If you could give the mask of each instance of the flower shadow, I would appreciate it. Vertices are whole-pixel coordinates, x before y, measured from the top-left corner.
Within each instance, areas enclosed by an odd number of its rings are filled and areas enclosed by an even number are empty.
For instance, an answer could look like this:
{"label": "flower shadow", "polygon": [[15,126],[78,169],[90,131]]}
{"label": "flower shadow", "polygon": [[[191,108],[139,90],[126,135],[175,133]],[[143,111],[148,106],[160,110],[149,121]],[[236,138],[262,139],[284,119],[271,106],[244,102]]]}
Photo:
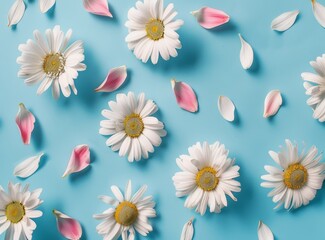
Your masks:
{"label": "flower shadow", "polygon": [[39,119],[34,115],[36,119],[34,126],[34,129],[32,135],[33,143],[36,149],[39,150],[43,147],[44,143],[44,137],[41,125]]}
{"label": "flower shadow", "polygon": [[96,102],[97,97],[98,99],[98,94],[95,93],[94,90],[97,86],[96,80],[101,78],[99,68],[100,64],[99,64],[97,59],[92,52],[88,47],[85,47],[85,54],[86,58],[84,63],[88,66],[87,67],[86,71],[82,72],[79,77],[77,81],[78,97],[77,99],[82,103],[89,107],[93,107]]}
{"label": "flower shadow", "polygon": [[179,33],[181,37],[180,38],[182,44],[182,48],[178,50],[178,56],[174,58],[171,57],[167,62],[160,57],[158,62],[156,65],[152,64],[150,58],[145,65],[149,67],[152,71],[156,71],[169,72],[175,69],[179,71],[187,71],[194,68],[200,61],[204,47],[201,43],[201,41],[197,38],[195,34],[187,34],[192,32],[188,28],[187,30],[185,26],[180,29]]}

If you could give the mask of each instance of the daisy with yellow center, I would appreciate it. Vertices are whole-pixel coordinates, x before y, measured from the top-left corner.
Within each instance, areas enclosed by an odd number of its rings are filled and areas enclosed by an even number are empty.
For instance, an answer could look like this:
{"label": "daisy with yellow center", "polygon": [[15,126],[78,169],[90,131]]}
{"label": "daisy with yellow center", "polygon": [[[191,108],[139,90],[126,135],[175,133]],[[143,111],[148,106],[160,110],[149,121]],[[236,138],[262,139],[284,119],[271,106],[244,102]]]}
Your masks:
{"label": "daisy with yellow center", "polygon": [[15,240],[24,239],[32,239],[32,234],[36,227],[36,225],[32,218],[37,218],[42,216],[42,212],[36,209],[43,201],[39,199],[42,189],[38,189],[32,192],[28,190],[28,185],[22,188],[20,184],[15,184],[15,185],[10,182],[8,186],[9,193],[6,193],[0,185],[0,235],[6,232],[5,239],[11,239]]}
{"label": "daisy with yellow center", "polygon": [[306,103],[313,109],[313,118],[321,122],[325,122],[325,70],[324,66],[325,62],[325,54],[321,55],[323,56],[317,57],[315,61],[311,61],[310,64],[314,69],[316,73],[306,72],[302,73],[301,76],[304,81],[304,86],[306,90],[306,94],[309,98]]}
{"label": "daisy with yellow center", "polygon": [[321,188],[325,176],[324,172],[325,168],[325,164],[318,162],[321,160],[322,156],[318,154],[317,148],[313,146],[306,154],[299,154],[297,145],[292,144],[291,140],[286,140],[286,149],[282,149],[282,151],[278,153],[271,151],[269,153],[273,160],[281,166],[281,169],[270,166],[265,166],[265,170],[269,173],[260,177],[267,182],[260,183],[262,187],[273,188],[273,190],[267,195],[273,198],[273,202],[278,203],[278,204],[275,208],[280,207],[283,203],[285,209],[298,208],[303,205],[307,205],[310,201],[314,199],[317,190]]}
{"label": "daisy with yellow center", "polygon": [[21,51],[21,56],[17,58],[17,62],[21,65],[18,76],[25,79],[25,83],[28,85],[32,85],[41,82],[37,92],[39,95],[46,91],[52,85],[52,93],[54,98],[58,98],[61,90],[65,97],[69,97],[72,91],[77,95],[77,90],[74,83],[74,79],[76,79],[78,75],[78,71],[83,71],[86,69],[86,65],[82,63],[84,60],[84,53],[83,44],[81,41],[77,41],[68,47],[68,43],[73,32],[69,29],[65,36],[58,25],[51,29],[46,29],[46,41],[38,30],[34,30],[34,35],[35,41],[29,39],[26,44],[20,44],[18,49]]}
{"label": "daisy with yellow center", "polygon": [[133,162],[134,160],[138,161],[142,158],[148,158],[150,153],[154,152],[154,146],[157,147],[161,144],[161,137],[165,137],[166,133],[164,129],[164,124],[155,117],[152,116],[158,109],[155,103],[151,100],[146,100],[144,95],[142,92],[137,98],[131,91],[127,95],[123,94],[118,94],[116,97],[116,102],[111,100],[108,104],[111,110],[103,110],[102,115],[108,119],[100,122],[101,129],[100,127],[99,133],[103,135],[112,135],[106,142],[107,146],[109,146],[115,151],[119,150],[119,156],[128,156],[128,161]]}
{"label": "daisy with yellow center", "polygon": [[181,49],[181,44],[179,40],[179,36],[176,32],[183,24],[183,20],[172,20],[176,17],[177,13],[174,9],[174,4],[169,4],[164,10],[164,5],[163,0],[145,0],[136,2],[136,7],[130,9],[128,13],[128,20],[125,25],[129,29],[129,33],[126,39],[129,49],[133,50],[136,57],[144,62],[148,61],[150,57],[153,64],[157,64],[160,55],[165,60],[169,60],[170,56],[175,57],[178,55],[176,49]]}
{"label": "daisy with yellow center", "polygon": [[179,197],[188,196],[184,205],[188,208],[194,208],[203,216],[205,213],[208,206],[211,212],[219,213],[223,207],[227,206],[226,194],[235,201],[238,201],[231,192],[240,192],[240,183],[233,179],[239,177],[239,167],[234,164],[234,160],[228,158],[228,150],[225,149],[225,146],[217,142],[211,145],[206,142],[202,143],[204,144],[198,143],[188,149],[190,155],[181,155],[176,161],[177,164],[182,171],[183,172],[178,172],[173,176],[173,180],[176,190],[176,196]]}
{"label": "daisy with yellow center", "polygon": [[155,204],[152,200],[152,196],[142,197],[148,187],[143,186],[132,196],[131,180],[127,184],[124,195],[121,192],[117,186],[112,186],[111,189],[116,199],[108,196],[101,196],[99,197],[103,202],[114,207],[106,210],[101,214],[95,214],[93,218],[104,221],[97,226],[97,231],[103,238],[108,240],[117,239],[120,237],[124,240],[133,239],[135,238],[135,233],[137,232],[143,236],[147,236],[153,229],[148,220],[150,218],[156,217],[156,213],[154,209]]}

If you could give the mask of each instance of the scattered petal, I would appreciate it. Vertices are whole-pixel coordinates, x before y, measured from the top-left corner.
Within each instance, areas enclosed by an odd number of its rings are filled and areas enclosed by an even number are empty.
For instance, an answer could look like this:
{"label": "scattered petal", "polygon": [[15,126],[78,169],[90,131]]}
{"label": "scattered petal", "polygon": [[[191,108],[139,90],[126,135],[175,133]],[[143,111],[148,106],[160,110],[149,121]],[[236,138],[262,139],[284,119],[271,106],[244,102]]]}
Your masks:
{"label": "scattered petal", "polygon": [[110,11],[108,5],[107,0],[83,0],[83,4],[86,10],[91,13],[97,15],[105,16],[109,17],[113,17]]}
{"label": "scattered petal", "polygon": [[55,215],[57,222],[57,226],[60,233],[67,239],[74,240],[78,240],[81,238],[82,234],[82,229],[80,223],[76,220],[56,210],[53,210],[53,214]]}
{"label": "scattered petal", "polygon": [[325,28],[325,7],[321,4],[316,1],[317,0],[312,0],[312,7],[314,15],[316,19],[321,26]]}
{"label": "scattered petal", "polygon": [[9,28],[10,26],[18,24],[22,18],[24,14],[25,10],[25,4],[23,0],[16,0],[12,6],[11,7],[8,14],[8,24]]}
{"label": "scattered petal", "polygon": [[198,103],[196,95],[192,88],[187,84],[183,82],[172,79],[171,82],[172,87],[174,91],[178,105],[185,110],[186,110],[190,112],[194,112],[198,111]]}
{"label": "scattered petal", "polygon": [[298,9],[294,11],[291,11],[283,13],[277,17],[272,21],[271,26],[272,30],[274,30],[282,32],[287,30],[294,24],[299,13]]}
{"label": "scattered petal", "polygon": [[94,90],[97,92],[112,92],[116,90],[123,84],[127,77],[127,70],[126,65],[111,69],[108,74],[106,78],[102,84]]}
{"label": "scattered petal", "polygon": [[30,144],[30,140],[32,132],[34,128],[35,118],[33,114],[26,109],[23,103],[20,103],[19,106],[19,110],[16,117],[16,123],[20,131],[21,137],[24,144]]}
{"label": "scattered petal", "polygon": [[90,165],[90,151],[88,146],[86,145],[79,145],[75,147],[72,153],[67,167],[65,172],[62,177],[65,177],[71,174],[72,173],[80,172],[81,171]]}
{"label": "scattered petal", "polygon": [[263,113],[264,118],[267,118],[276,114],[282,104],[282,98],[281,94],[279,90],[271,90],[267,95],[265,99],[264,106],[264,115]]}
{"label": "scattered petal", "polygon": [[182,230],[182,232],[180,240],[191,240],[193,239],[194,231],[193,222],[194,218],[191,218],[184,226]]}
{"label": "scattered petal", "polygon": [[40,153],[39,155],[31,157],[23,161],[16,166],[14,170],[14,175],[21,178],[26,178],[30,176],[36,172],[39,167],[39,163],[41,159],[41,158],[44,154],[45,153]]}
{"label": "scattered petal", "polygon": [[203,27],[207,29],[211,29],[227,23],[230,19],[229,15],[222,11],[217,9],[215,9],[208,7],[204,7],[200,9],[192,12],[191,13],[197,20],[199,24]]}
{"label": "scattered petal", "polygon": [[235,107],[233,103],[228,97],[224,96],[219,96],[218,103],[218,108],[220,113],[224,119],[230,122],[234,121],[235,117]]}
{"label": "scattered petal", "polygon": [[53,7],[56,1],[57,0],[39,0],[39,6],[42,13],[46,13],[47,11]]}
{"label": "scattered petal", "polygon": [[254,55],[253,50],[249,43],[247,43],[242,37],[240,33],[239,36],[241,43],[240,59],[242,67],[245,69],[249,69],[252,65],[253,63]]}
{"label": "scattered petal", "polygon": [[274,240],[274,237],[272,232],[268,226],[266,225],[261,221],[259,221],[258,226],[258,239],[261,240]]}

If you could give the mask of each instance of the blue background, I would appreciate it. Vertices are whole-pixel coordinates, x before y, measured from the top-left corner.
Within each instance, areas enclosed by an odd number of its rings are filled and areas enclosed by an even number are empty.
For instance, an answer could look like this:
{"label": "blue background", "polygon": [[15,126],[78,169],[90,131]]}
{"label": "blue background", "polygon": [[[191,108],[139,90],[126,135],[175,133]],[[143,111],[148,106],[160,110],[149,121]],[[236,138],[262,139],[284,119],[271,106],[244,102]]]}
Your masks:
{"label": "blue background", "polygon": [[[99,222],[93,219],[92,215],[103,211],[108,207],[98,200],[97,196],[103,194],[110,195],[109,186],[115,184],[123,188],[130,178],[136,188],[145,183],[149,186],[148,194],[152,194],[157,203],[158,217],[152,221],[154,230],[147,239],[178,239],[183,225],[191,216],[195,216],[195,239],[257,239],[257,224],[260,219],[270,226],[277,239],[324,239],[325,190],[320,190],[314,201],[308,206],[292,212],[272,210],[275,204],[266,196],[269,190],[260,187],[260,176],[265,173],[263,168],[264,164],[274,164],[268,155],[269,150],[278,150],[286,137],[295,140],[303,147],[303,142],[309,147],[314,144],[322,151],[325,147],[324,142],[325,126],[312,118],[312,111],[307,105],[300,73],[306,71],[312,71],[309,61],[324,53],[325,30],[314,19],[309,1],[210,0],[200,1],[174,0],[175,6],[185,23],[179,32],[183,47],[177,58],[154,66],[150,63],[144,64],[137,60],[124,41],[127,31],[124,25],[129,10],[136,1],[109,1],[115,19],[94,16],[83,10],[82,1],[58,1],[54,10],[47,14],[41,14],[36,0],[29,2],[24,18],[14,30],[7,27],[7,13],[13,1],[3,1],[0,10],[0,82],[0,184],[6,187],[8,181],[30,183],[32,189],[42,187],[44,204],[40,207],[45,216],[37,220],[38,227],[34,233],[34,239],[58,240],[62,238],[57,231],[54,217],[50,211],[55,208],[81,221],[84,228],[84,239],[101,239],[94,228]],[[175,191],[171,178],[179,170],[175,163],[175,157],[187,152],[187,148],[196,142],[206,140],[212,143],[219,139],[230,151],[230,156],[237,159],[237,164],[241,167],[239,180],[242,184],[242,192],[236,195],[238,202],[229,201],[229,207],[223,209],[221,214],[207,214],[202,217],[183,207],[184,199],[175,198]],[[73,40],[84,40],[87,71],[81,73],[75,83],[80,93],[67,99],[61,97],[57,102],[52,98],[50,90],[41,96],[36,96],[36,87],[28,87],[17,76],[19,67],[15,60],[19,56],[18,45],[27,41],[36,27],[43,32],[58,23],[64,31],[73,28]],[[99,123],[103,118],[100,113],[109,100],[114,100],[117,92],[144,92],[157,103],[160,110],[157,116],[165,123],[168,134],[163,143],[148,160],[132,164],[104,145],[106,138],[98,134]],[[195,115],[178,108],[169,80],[174,77],[191,85],[197,93],[200,109]],[[228,24],[213,30],[202,29],[189,13],[205,5],[222,9],[232,17]],[[61,178],[73,147],[84,143],[91,147],[92,166],[88,170],[65,179]],[[14,120],[21,101],[35,114],[37,121],[31,145],[23,146]],[[94,93],[93,89],[103,81],[109,69],[125,64],[129,68],[129,76],[126,83],[116,92],[106,94]],[[21,180],[14,177],[12,173],[17,163],[42,151],[47,154],[39,171],[27,180]],[[284,105],[273,119],[267,120],[262,118],[265,95],[272,89],[280,89],[284,98]],[[283,12],[298,9],[301,13],[295,25],[283,35],[270,30],[271,20]],[[238,111],[236,123],[228,123],[218,114],[217,101],[219,95],[226,95],[234,101]],[[251,71],[243,70],[239,61],[240,43],[238,33],[242,34],[255,50],[255,63]]]}

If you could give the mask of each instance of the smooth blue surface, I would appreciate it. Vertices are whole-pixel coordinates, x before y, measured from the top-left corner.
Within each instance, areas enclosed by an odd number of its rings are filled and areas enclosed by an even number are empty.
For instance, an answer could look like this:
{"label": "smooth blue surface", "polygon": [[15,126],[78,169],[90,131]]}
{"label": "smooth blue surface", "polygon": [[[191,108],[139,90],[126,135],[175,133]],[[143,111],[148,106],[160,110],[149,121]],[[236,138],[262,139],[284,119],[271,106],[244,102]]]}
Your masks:
{"label": "smooth blue surface", "polygon": [[[94,228],[99,222],[93,219],[91,215],[105,210],[106,206],[97,199],[98,195],[105,194],[110,195],[109,186],[115,184],[123,188],[130,178],[136,187],[148,183],[148,194],[153,194],[157,204],[158,217],[152,221],[155,230],[146,239],[169,240],[178,239],[183,225],[191,216],[195,216],[195,239],[257,240],[257,224],[260,219],[269,225],[278,240],[324,239],[325,190],[319,191],[317,197],[309,206],[290,212],[273,210],[274,205],[267,195],[268,190],[260,187],[260,177],[264,172],[263,165],[274,164],[268,155],[270,149],[277,151],[286,137],[295,140],[302,146],[303,140],[309,148],[313,143],[323,152],[324,146],[325,125],[312,119],[312,111],[307,105],[300,75],[302,71],[312,71],[309,61],[324,53],[325,30],[314,19],[309,1],[210,0],[200,1],[174,0],[175,6],[185,23],[179,32],[183,46],[178,58],[154,66],[150,63],[143,64],[129,51],[124,41],[127,31],[124,25],[129,10],[136,2],[111,0],[110,5],[116,18],[110,19],[91,15],[84,10],[81,1],[58,1],[54,10],[49,14],[44,15],[39,12],[37,0],[29,1],[25,16],[15,29],[11,30],[6,26],[8,9],[13,1],[2,1],[0,12],[0,103],[0,184],[6,187],[8,181],[30,183],[33,190],[42,186],[44,203],[41,207],[45,215],[37,221],[38,226],[33,236],[37,240],[53,240],[62,239],[57,231],[52,209],[58,209],[80,220],[84,228],[84,239],[101,239]],[[175,198],[175,191],[171,178],[178,169],[174,161],[177,156],[187,152],[187,148],[196,142],[205,140],[212,142],[218,140],[224,143],[241,168],[239,180],[242,184],[242,193],[236,194],[238,202],[229,201],[229,206],[218,215],[208,213],[202,217],[183,207],[184,199]],[[43,31],[59,23],[63,30],[73,29],[73,40],[84,40],[87,69],[75,82],[80,94],[67,99],[53,100],[50,91],[41,96],[36,96],[36,87],[28,87],[17,76],[19,67],[16,63],[18,45],[31,38],[34,28]],[[99,123],[103,118],[99,112],[107,106],[107,101],[115,99],[115,93],[128,91],[143,92],[157,103],[160,109],[157,116],[165,123],[168,135],[149,160],[131,164],[105,146],[105,137],[98,135]],[[83,174],[79,174],[66,179],[61,178],[73,147],[81,143],[89,144],[93,162],[91,168]],[[206,30],[200,27],[189,13],[205,5],[221,9],[232,15],[230,23],[215,30]],[[172,77],[188,83],[194,88],[198,96],[200,107],[199,112],[194,114],[183,111],[177,106],[170,84]],[[110,68],[126,64],[131,75],[124,86],[116,92],[108,94],[93,93],[93,89],[101,83]],[[37,122],[31,145],[23,146],[14,119],[21,101],[36,115]],[[42,151],[46,152],[46,159],[40,170],[27,180],[22,181],[12,176],[13,168],[21,161]],[[281,89],[285,104],[274,118],[267,120],[262,117],[265,96],[271,89]],[[273,18],[283,12],[297,9],[302,11],[294,27],[282,34],[271,31],[270,24]],[[238,122],[229,123],[222,119],[217,110],[218,95],[226,95],[234,101],[238,110]],[[240,42],[237,33],[241,34],[255,49],[255,64],[252,71],[243,70],[239,61]]]}

